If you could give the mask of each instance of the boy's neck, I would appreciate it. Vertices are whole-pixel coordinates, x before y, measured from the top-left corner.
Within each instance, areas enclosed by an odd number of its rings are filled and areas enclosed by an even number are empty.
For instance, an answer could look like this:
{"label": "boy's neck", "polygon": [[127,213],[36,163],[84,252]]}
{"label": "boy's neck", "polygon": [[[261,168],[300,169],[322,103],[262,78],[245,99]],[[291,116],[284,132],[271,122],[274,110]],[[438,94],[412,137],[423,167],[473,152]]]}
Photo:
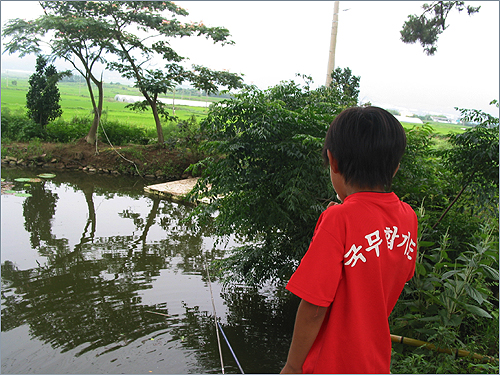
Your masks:
{"label": "boy's neck", "polygon": [[386,191],[385,189],[380,187],[368,188],[363,188],[358,186],[347,184],[346,185],[346,197],[352,194],[360,192],[370,192],[385,193]]}

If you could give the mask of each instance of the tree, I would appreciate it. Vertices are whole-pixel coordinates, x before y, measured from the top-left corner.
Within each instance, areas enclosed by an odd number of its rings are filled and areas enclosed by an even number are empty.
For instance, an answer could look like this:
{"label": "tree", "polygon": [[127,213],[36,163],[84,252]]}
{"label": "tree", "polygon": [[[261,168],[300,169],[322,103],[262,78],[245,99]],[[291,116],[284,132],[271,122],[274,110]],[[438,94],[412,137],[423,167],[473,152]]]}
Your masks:
{"label": "tree", "polygon": [[218,91],[218,85],[226,87],[229,89],[243,87],[242,78],[236,74],[225,71],[215,71],[199,65],[193,65],[193,70],[191,76],[191,80],[195,88],[205,91],[206,96],[217,93]]}
{"label": "tree", "polygon": [[310,77],[306,77],[306,86],[301,86],[293,81],[281,83],[264,91],[252,86],[245,88],[233,98],[211,106],[208,116],[201,124],[202,128],[208,135],[208,141],[203,145],[205,152],[212,156],[191,167],[205,167],[204,171],[193,192],[193,198],[209,197],[212,203],[197,207],[196,216],[201,227],[212,224],[216,234],[222,237],[237,233],[246,237],[247,245],[237,248],[221,265],[225,271],[250,282],[259,282],[267,279],[288,277],[306,251],[319,215],[325,209],[327,201],[334,197],[327,169],[323,164],[321,153],[326,132],[331,121],[345,107],[338,102],[346,99],[334,86],[310,90]]}
{"label": "tree", "polygon": [[[94,72],[96,62],[104,63],[103,53],[109,35],[103,28],[101,23],[93,17],[91,10],[87,8],[87,2],[58,2],[40,2],[45,14],[34,20],[27,21],[20,19],[13,19],[8,21],[4,27],[2,33],[3,37],[10,37],[9,41],[4,44],[8,53],[20,52],[20,58],[31,53],[40,53],[42,44],[47,43],[50,49],[49,59],[61,58],[70,63],[85,79],[92,104],[94,117],[92,125],[86,137],[87,142],[93,144],[96,140],[97,130],[102,112],[103,102],[103,91],[102,72],[100,77]],[[97,95],[93,92],[97,89]]]}
{"label": "tree", "polygon": [[352,71],[348,67],[344,69],[337,67],[331,74],[332,80],[330,84],[331,88],[337,91],[340,97],[340,104],[341,104],[347,107],[354,106],[357,104],[359,93],[359,87],[360,77],[352,75]]}
{"label": "tree", "polygon": [[30,86],[26,96],[27,102],[26,107],[28,108],[27,115],[44,129],[48,123],[62,115],[62,110],[59,103],[60,99],[60,95],[57,83],[60,79],[62,75],[68,74],[68,72],[58,73],[56,69],[53,65],[47,65],[47,59],[40,55],[36,61],[36,72],[30,76],[29,81]]}
{"label": "tree", "polygon": [[446,20],[451,10],[455,8],[459,13],[466,9],[469,16],[480,11],[480,6],[476,7],[469,5],[466,7],[464,1],[436,1],[430,4],[425,4],[421,7],[425,10],[420,16],[414,15],[407,16],[409,19],[405,22],[401,31],[401,39],[404,43],[411,44],[419,41],[427,55],[434,55],[437,49],[436,45],[439,36],[447,28],[446,24]]}
{"label": "tree", "polygon": [[[11,39],[4,45],[9,53],[20,52],[21,57],[30,53],[39,53],[45,37],[49,37],[50,57],[63,59],[71,63],[78,72],[85,78],[93,106],[94,120],[86,138],[89,143],[95,143],[103,102],[102,72],[100,77],[94,73],[97,63],[108,64],[107,68],[119,71],[123,76],[134,80],[136,85],[144,96],[148,107],[152,108],[158,135],[158,142],[163,144],[163,135],[161,127],[158,95],[167,92],[172,85],[191,78],[190,72],[182,72],[180,76],[170,75],[174,66],[186,59],[177,54],[168,43],[169,38],[204,35],[215,43],[232,44],[228,39],[229,31],[221,27],[208,27],[201,23],[180,23],[175,16],[187,16],[188,12],[171,2],[149,1],[48,1],[40,3],[45,13],[35,20],[29,21],[18,19],[9,20],[3,29],[3,36]],[[161,69],[154,70],[148,69],[147,65],[155,56],[166,60],[165,72]],[[105,53],[116,56],[116,61],[109,61],[109,57],[104,57]],[[171,13],[172,18],[168,19],[162,15],[167,11]],[[137,34],[131,31],[135,25]],[[93,91],[97,89],[97,98]]]}
{"label": "tree", "polygon": [[[180,83],[184,81],[199,82],[200,78],[192,72],[188,72],[179,65],[185,58],[177,54],[170,46],[167,38],[205,35],[207,39],[212,39],[214,43],[233,44],[232,40],[228,42],[229,31],[221,27],[208,27],[201,23],[181,24],[174,16],[188,16],[188,12],[170,2],[146,1],[125,2],[119,1],[92,3],[94,16],[101,18],[108,28],[108,33],[112,35],[111,44],[106,47],[106,51],[116,56],[118,60],[108,63],[109,68],[120,72],[124,77],[135,80],[135,85],[144,96],[145,101],[139,105],[143,110],[147,105],[152,109],[157,131],[159,145],[164,143],[160,117],[161,112],[165,117],[165,107],[160,104],[157,97],[161,93],[165,93],[174,87],[174,83]],[[242,82],[236,78],[228,84],[224,79],[225,75],[211,75],[216,84],[228,86],[229,88],[240,87]],[[165,67],[166,73],[161,69],[152,70],[148,69],[146,64],[157,57],[161,57],[166,63]],[[139,33],[146,30],[147,34],[142,37],[130,32],[132,27],[136,27]],[[165,10],[174,15],[173,19],[166,19],[162,14]],[[232,85],[233,81],[237,86]]]}
{"label": "tree", "polygon": [[[166,106],[163,102],[158,101],[159,94],[165,94],[169,91],[175,88],[176,83],[182,83],[187,74],[182,67],[176,64],[169,64],[165,66],[167,72],[158,69],[154,70],[147,70],[143,72],[143,76],[140,83],[136,83],[136,85],[145,97],[145,100],[126,105],[125,107],[136,111],[145,111],[151,107],[157,128],[158,141],[162,145],[164,141],[160,120],[160,115],[166,120],[174,120],[175,116],[170,116]],[[123,70],[126,78],[135,79],[134,75]]]}

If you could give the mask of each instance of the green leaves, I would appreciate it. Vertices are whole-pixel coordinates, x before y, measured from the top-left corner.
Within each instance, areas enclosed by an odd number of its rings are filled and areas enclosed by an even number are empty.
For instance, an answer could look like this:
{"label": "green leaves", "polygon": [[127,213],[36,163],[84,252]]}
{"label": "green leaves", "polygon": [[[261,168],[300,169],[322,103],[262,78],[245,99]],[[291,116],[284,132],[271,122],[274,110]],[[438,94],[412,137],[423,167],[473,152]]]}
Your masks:
{"label": "green leaves", "polygon": [[488,318],[492,318],[492,317],[489,313],[475,305],[464,304],[464,308],[469,312],[476,316],[481,317]]}
{"label": "green leaves", "polygon": [[60,94],[57,85],[60,76],[53,65],[47,65],[47,59],[40,55],[37,59],[36,64],[36,72],[30,76],[29,81],[30,86],[26,95],[26,104],[28,117],[38,124],[44,129],[48,123],[62,115],[62,110],[59,103],[60,99]]}
{"label": "green leaves", "polygon": [[446,21],[450,12],[454,7],[459,13],[466,9],[469,16],[479,11],[480,7],[465,6],[463,1],[436,1],[430,4],[424,4],[422,7],[424,11],[420,16],[414,15],[409,15],[400,32],[402,42],[411,44],[419,41],[427,55],[434,55],[437,50],[436,44],[440,34],[446,29]]}
{"label": "green leaves", "polygon": [[193,73],[188,76],[194,87],[203,90],[208,94],[219,92],[218,86],[226,87],[229,90],[243,87],[243,78],[237,74],[224,71],[215,71],[199,65],[193,65]]}
{"label": "green leaves", "polygon": [[249,85],[233,98],[211,106],[208,116],[201,124],[209,139],[204,146],[204,151],[212,153],[212,157],[202,161],[206,168],[193,193],[193,198],[207,196],[213,200],[213,204],[198,207],[199,225],[213,225],[218,235],[223,236],[236,232],[246,237],[250,244],[235,250],[230,258],[224,261],[226,271],[236,278],[243,278],[254,283],[273,278],[285,278],[293,272],[294,266],[306,251],[319,215],[326,207],[326,202],[334,195],[327,169],[323,165],[321,154],[325,134],[332,120],[343,108],[339,91],[335,87],[310,90],[308,82],[304,88],[290,80],[263,91]]}
{"label": "green leaves", "polygon": [[[473,247],[463,252],[453,260],[446,254],[453,251],[447,248],[448,240],[446,233],[438,245],[431,245],[425,249],[425,254],[419,248],[419,256],[416,267],[416,276],[406,285],[404,295],[409,296],[400,302],[410,308],[411,313],[395,319],[402,327],[411,328],[411,335],[415,336],[416,332],[423,334],[423,339],[427,341],[446,342],[446,346],[453,347],[465,346],[459,339],[459,335],[464,330],[463,326],[471,322],[475,325],[483,319],[491,319],[493,315],[498,314],[498,309],[491,301],[497,300],[488,286],[493,282],[498,287],[498,271],[493,268],[498,266],[498,248],[493,231],[484,226]],[[449,336],[445,341],[443,335]]]}

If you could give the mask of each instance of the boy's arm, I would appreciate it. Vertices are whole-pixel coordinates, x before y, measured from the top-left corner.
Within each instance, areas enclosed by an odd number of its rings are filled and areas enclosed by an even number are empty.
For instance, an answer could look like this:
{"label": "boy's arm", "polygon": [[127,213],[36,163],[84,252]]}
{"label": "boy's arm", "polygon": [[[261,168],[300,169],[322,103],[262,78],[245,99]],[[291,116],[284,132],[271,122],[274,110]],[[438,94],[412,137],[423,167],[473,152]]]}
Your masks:
{"label": "boy's arm", "polygon": [[313,343],[316,338],[324,319],[327,308],[311,304],[303,299],[298,308],[292,340],[288,355],[287,362],[281,372],[282,373],[302,373],[302,366],[308,353],[311,348]]}

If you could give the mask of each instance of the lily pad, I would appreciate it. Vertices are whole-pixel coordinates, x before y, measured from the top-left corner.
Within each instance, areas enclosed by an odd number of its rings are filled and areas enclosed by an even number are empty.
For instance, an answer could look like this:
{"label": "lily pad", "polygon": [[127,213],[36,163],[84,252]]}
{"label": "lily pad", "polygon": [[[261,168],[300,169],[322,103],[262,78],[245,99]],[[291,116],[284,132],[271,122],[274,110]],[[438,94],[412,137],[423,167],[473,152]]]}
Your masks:
{"label": "lily pad", "polygon": [[4,190],[3,193],[6,194],[14,194],[18,193],[18,191],[10,190]]}
{"label": "lily pad", "polygon": [[42,173],[44,174],[40,174],[37,176],[43,178],[48,179],[56,177],[56,175],[51,173]]}
{"label": "lily pad", "polygon": [[31,197],[32,195],[33,194],[25,193],[18,193],[14,194],[15,196],[20,197]]}

